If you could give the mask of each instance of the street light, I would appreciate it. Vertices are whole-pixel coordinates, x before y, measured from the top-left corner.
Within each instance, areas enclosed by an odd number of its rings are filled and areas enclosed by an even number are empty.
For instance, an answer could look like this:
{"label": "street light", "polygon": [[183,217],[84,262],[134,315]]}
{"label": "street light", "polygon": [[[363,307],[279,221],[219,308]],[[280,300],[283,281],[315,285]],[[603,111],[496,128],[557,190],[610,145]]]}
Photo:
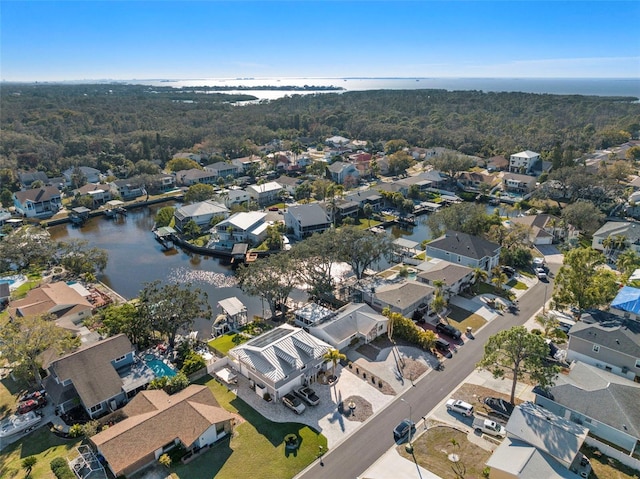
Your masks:
{"label": "street light", "polygon": [[400,398],[401,401],[405,403],[409,406],[409,430],[408,443],[405,447],[406,452],[410,454],[413,454],[413,447],[411,441],[412,437],[411,436],[413,426],[412,419],[412,405],[403,398]]}

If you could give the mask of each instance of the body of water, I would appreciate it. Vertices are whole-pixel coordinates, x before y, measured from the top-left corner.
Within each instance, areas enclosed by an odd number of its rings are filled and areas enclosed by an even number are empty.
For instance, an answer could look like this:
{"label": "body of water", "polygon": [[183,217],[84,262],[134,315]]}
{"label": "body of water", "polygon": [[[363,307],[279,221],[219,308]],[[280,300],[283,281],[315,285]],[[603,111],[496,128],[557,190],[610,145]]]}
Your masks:
{"label": "body of water", "polygon": [[[76,227],[69,224],[54,226],[49,229],[53,240],[63,240],[76,239],[87,240],[92,247],[102,248],[108,252],[109,260],[103,275],[98,278],[127,299],[135,298],[144,287],[144,283],[151,282],[157,279],[165,282],[190,283],[207,293],[215,316],[219,311],[217,305],[220,300],[233,296],[237,297],[247,306],[250,319],[254,315],[262,315],[262,302],[260,298],[245,295],[238,286],[233,271],[224,259],[200,255],[177,249],[165,251],[155,239],[152,229],[156,212],[167,203],[127,211],[127,217],[114,220],[103,217],[92,218],[81,227]],[[199,332],[198,339],[208,339],[211,333],[211,321],[196,321],[194,329]],[[264,307],[267,312],[268,308],[265,302]]]}
{"label": "body of water", "polygon": [[422,78],[254,78],[222,79],[218,78],[167,80],[133,80],[122,83],[127,83],[180,88],[201,88],[206,92],[206,86],[231,88],[237,86],[248,88],[244,90],[226,90],[222,93],[243,93],[253,95],[260,99],[270,100],[296,94],[326,93],[327,91],[302,90],[298,91],[276,90],[251,90],[251,87],[274,86],[274,87],[289,86],[303,87],[304,86],[339,87],[346,91],[390,90],[441,89],[452,91],[460,90],[464,91],[475,90],[487,92],[519,92],[543,94],[568,94],[606,96],[619,96],[640,97],[640,78],[618,79],[596,78]]}

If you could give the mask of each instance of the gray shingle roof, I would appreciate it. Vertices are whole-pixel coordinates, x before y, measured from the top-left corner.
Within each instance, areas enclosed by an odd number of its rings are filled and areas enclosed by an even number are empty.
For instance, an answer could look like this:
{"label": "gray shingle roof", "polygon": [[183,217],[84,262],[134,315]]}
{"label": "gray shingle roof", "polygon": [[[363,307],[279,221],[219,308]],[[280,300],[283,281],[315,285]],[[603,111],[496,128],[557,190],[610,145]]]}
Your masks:
{"label": "gray shingle roof", "polygon": [[288,213],[298,220],[298,221],[302,227],[325,224],[330,222],[324,209],[318,203],[310,203],[312,204],[307,204],[291,206],[288,209]]}
{"label": "gray shingle roof", "polygon": [[429,243],[427,247],[441,250],[478,260],[487,257],[492,257],[498,254],[501,245],[496,244],[479,237],[460,232],[449,230],[441,237]]}
{"label": "gray shingle roof", "polygon": [[588,323],[584,321],[580,321],[570,329],[570,337],[575,337],[640,359],[640,323],[634,321],[621,319],[619,320],[612,320],[604,322]]}

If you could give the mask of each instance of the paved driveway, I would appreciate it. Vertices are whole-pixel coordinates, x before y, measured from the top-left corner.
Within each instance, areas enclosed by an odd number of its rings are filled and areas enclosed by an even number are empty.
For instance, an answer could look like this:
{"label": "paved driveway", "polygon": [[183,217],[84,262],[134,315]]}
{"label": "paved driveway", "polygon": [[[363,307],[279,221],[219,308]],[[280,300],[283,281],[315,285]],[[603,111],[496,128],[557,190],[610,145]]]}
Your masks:
{"label": "paved driveway", "polygon": [[339,366],[335,369],[339,380],[331,385],[317,383],[310,385],[321,399],[318,406],[307,406],[305,411],[301,415],[297,415],[278,401],[267,402],[250,389],[248,380],[238,374],[238,384],[231,389],[237,395],[265,417],[275,422],[298,422],[312,427],[322,433],[327,439],[329,448],[333,447],[346,436],[355,430],[363,423],[349,420],[338,411],[338,405],[344,400],[351,396],[360,396],[370,403],[374,414],[393,400],[394,396],[382,394],[377,388],[372,386],[352,373],[346,368]]}

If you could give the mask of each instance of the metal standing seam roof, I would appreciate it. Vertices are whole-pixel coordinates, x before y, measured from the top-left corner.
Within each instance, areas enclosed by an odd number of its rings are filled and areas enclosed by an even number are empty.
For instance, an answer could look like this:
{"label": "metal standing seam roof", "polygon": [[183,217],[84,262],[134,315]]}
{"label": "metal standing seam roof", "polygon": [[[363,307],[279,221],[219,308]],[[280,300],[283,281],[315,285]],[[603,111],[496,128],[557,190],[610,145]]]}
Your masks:
{"label": "metal standing seam roof", "polygon": [[254,368],[259,373],[273,382],[280,381],[291,372],[300,368],[311,360],[321,358],[332,346],[312,336],[302,329],[287,325],[282,325],[230,350],[229,355]]}

